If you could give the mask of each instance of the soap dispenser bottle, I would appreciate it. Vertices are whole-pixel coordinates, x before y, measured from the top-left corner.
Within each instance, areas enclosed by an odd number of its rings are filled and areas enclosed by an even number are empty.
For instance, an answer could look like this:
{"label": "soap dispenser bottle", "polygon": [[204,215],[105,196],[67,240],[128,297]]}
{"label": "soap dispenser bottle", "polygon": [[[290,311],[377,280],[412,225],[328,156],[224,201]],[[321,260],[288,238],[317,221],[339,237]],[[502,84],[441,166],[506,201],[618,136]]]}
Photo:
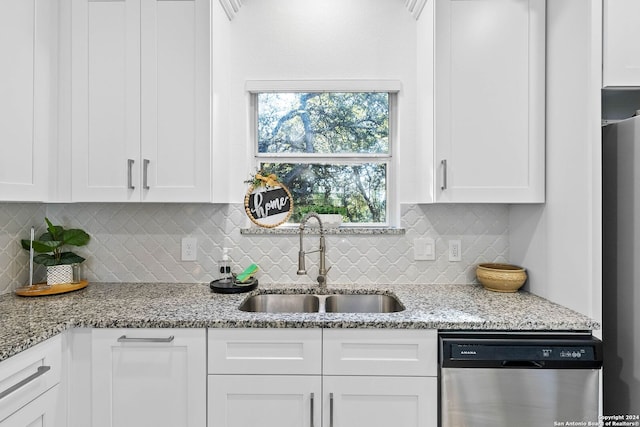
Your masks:
{"label": "soap dispenser bottle", "polygon": [[223,248],[223,254],[222,259],[218,262],[219,266],[220,280],[223,282],[228,282],[232,281],[231,266],[231,262],[229,256],[229,248]]}

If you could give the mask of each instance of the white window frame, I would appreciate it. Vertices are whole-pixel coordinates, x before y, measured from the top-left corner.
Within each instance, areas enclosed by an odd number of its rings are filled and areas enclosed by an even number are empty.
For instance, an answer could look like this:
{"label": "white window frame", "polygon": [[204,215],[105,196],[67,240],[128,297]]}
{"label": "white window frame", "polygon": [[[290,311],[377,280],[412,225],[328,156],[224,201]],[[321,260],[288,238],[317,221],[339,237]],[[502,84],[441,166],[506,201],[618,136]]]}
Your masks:
{"label": "white window frame", "polygon": [[[368,163],[373,161],[386,164],[386,221],[381,223],[347,223],[346,226],[355,228],[372,227],[388,228],[399,226],[399,208],[396,188],[397,176],[397,168],[398,102],[398,95],[401,89],[400,81],[390,80],[316,80],[294,81],[272,80],[252,80],[246,82],[246,90],[249,94],[249,102],[251,122],[250,135],[251,151],[254,157],[253,166],[254,171],[258,168],[260,163],[283,163],[290,159],[292,163],[309,163],[348,164]],[[276,93],[281,92],[285,93],[328,92],[354,93],[359,92],[383,92],[389,94],[389,150],[388,154],[368,153],[340,153],[330,156],[320,153],[258,153],[257,126],[258,120],[257,93]],[[290,226],[296,226],[293,222]]]}

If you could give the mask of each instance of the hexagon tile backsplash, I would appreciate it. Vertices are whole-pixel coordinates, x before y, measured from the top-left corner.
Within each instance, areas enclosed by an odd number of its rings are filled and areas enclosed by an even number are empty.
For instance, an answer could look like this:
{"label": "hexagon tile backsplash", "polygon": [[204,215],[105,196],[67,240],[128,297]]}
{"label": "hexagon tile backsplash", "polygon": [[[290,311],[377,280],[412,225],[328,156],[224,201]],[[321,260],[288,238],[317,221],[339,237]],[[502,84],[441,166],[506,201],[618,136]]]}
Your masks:
{"label": "hexagon tile backsplash", "polygon": [[[11,291],[28,280],[28,253],[20,248],[19,239],[28,236],[29,226],[36,225],[38,234],[44,230],[43,219],[45,214],[55,222],[85,229],[92,237],[90,244],[77,251],[88,259],[83,265],[83,276],[92,282],[208,282],[216,278],[217,261],[222,257],[222,247],[229,247],[234,271],[238,272],[253,262],[261,266],[257,278],[264,283],[313,283],[317,269],[317,253],[307,255],[308,276],[297,276],[298,235],[240,235],[240,229],[248,227],[249,223],[241,204],[117,204],[90,203],[41,205],[1,203],[0,208],[0,293]],[[327,236],[327,263],[331,268],[328,274],[328,284],[367,283],[472,283],[475,279],[474,266],[479,262],[509,260],[508,205],[403,205],[401,209],[401,226],[407,231],[400,235],[355,235],[333,234]],[[413,238],[430,237],[436,242],[436,261],[413,261]],[[187,236],[197,238],[197,261],[181,261],[181,239]],[[459,239],[462,243],[462,262],[448,262],[448,240]],[[317,247],[317,236],[305,236],[306,249]],[[41,276],[43,272],[40,268],[36,273]]]}

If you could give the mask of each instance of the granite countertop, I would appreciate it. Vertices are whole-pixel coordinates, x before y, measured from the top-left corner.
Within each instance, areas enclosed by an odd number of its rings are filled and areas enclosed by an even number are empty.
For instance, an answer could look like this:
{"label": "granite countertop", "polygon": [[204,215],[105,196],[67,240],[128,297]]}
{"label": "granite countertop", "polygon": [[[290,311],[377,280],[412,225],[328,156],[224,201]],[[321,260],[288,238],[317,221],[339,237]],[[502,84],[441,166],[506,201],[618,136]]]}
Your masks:
{"label": "granite countertop", "polygon": [[400,328],[458,330],[548,330],[579,331],[600,329],[600,325],[590,318],[527,292],[507,293],[490,292],[479,285],[369,285],[329,286],[325,293],[343,292],[350,293],[394,293],[406,308],[402,312],[383,314],[295,313],[255,313],[243,312],[236,309],[247,296],[257,293],[321,293],[317,287],[293,285],[260,285],[259,290],[240,294],[213,294],[206,284],[92,283],[87,288],[67,294],[39,297],[20,297],[10,294],[0,295],[0,361],[72,327],[121,328],[264,328]]}

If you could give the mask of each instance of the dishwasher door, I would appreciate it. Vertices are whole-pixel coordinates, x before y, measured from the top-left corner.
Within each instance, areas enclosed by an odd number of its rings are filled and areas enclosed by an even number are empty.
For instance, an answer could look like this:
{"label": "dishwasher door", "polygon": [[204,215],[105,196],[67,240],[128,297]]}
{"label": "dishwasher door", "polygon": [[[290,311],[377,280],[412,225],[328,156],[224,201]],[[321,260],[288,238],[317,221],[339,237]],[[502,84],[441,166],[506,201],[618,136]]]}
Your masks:
{"label": "dishwasher door", "polygon": [[566,337],[547,337],[536,335],[532,337],[480,337],[475,335],[468,337],[440,337],[440,427],[523,427],[565,425],[568,421],[597,425],[599,402],[599,373],[602,362],[601,342],[592,336]]}
{"label": "dishwasher door", "polygon": [[446,368],[442,371],[441,386],[441,409],[442,427],[490,427],[510,426],[528,427],[553,426],[554,422],[581,421],[598,422],[598,398],[599,382],[598,369],[532,369]]}

